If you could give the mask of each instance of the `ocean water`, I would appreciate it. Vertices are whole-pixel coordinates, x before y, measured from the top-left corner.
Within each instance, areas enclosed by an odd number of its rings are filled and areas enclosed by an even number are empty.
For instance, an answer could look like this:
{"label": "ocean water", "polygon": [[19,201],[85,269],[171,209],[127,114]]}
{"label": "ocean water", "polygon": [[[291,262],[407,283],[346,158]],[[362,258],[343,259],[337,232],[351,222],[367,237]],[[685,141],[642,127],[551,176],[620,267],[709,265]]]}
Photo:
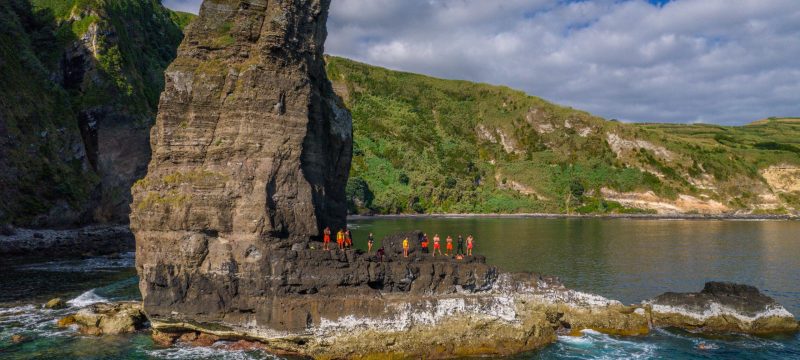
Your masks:
{"label": "ocean water", "polygon": [[[352,221],[357,246],[366,247],[366,234],[373,231],[377,237],[400,230],[418,229],[443,235],[472,234],[476,236],[476,252],[486,255],[491,263],[512,271],[532,271],[560,275],[567,286],[634,303],[668,290],[697,291],[707,280],[724,280],[751,283],[777,299],[797,316],[800,305],[800,223],[788,221],[684,221],[585,219],[373,219]],[[259,351],[231,351],[222,349],[224,342],[209,348],[176,347],[162,348],[154,345],[147,333],[106,337],[81,336],[75,328],[59,329],[54,325],[57,319],[93,302],[139,299],[132,253],[112,258],[103,257],[64,261],[33,260],[21,261],[0,260],[0,359],[280,359]],[[580,336],[563,336],[545,349],[510,357],[514,360],[541,359],[800,359],[800,335],[761,337],[738,335],[704,336],[674,329],[658,329],[645,337],[616,337],[585,330]],[[70,308],[61,310],[42,309],[40,304],[56,295],[69,300]],[[11,335],[23,335],[25,342],[12,343]]]}

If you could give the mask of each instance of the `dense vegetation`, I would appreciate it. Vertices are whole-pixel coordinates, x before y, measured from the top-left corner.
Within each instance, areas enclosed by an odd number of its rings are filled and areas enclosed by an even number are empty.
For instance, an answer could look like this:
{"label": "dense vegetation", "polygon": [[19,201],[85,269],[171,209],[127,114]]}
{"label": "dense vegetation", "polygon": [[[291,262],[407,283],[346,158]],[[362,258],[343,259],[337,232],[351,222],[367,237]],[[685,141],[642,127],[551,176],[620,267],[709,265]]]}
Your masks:
{"label": "dense vegetation", "polygon": [[[351,201],[351,211],[365,213],[455,213],[574,212],[595,213],[652,211],[626,207],[608,199],[603,193],[643,193],[650,191],[662,201],[675,201],[681,194],[718,201],[734,210],[753,208],[759,193],[771,192],[758,170],[773,164],[799,164],[797,151],[800,140],[800,122],[772,120],[741,127],[705,125],[627,124],[602,119],[581,111],[559,106],[508,88],[460,81],[445,80],[379,68],[336,57],[328,57],[328,76],[352,113],[354,121],[354,156],[348,193]],[[774,212],[784,212],[797,201],[793,194],[781,194],[785,203]]]}
{"label": "dense vegetation", "polygon": [[21,224],[37,224],[37,217],[48,214],[74,213],[79,217],[91,217],[91,207],[114,193],[118,203],[127,189],[100,188],[102,174],[95,162],[98,120],[108,127],[125,127],[146,133],[154,119],[160,93],[164,86],[163,71],[173,59],[182,36],[182,29],[191,19],[191,15],[173,12],[163,7],[159,0],[3,0],[0,4],[0,166],[4,170],[0,176],[0,222],[11,221]]}

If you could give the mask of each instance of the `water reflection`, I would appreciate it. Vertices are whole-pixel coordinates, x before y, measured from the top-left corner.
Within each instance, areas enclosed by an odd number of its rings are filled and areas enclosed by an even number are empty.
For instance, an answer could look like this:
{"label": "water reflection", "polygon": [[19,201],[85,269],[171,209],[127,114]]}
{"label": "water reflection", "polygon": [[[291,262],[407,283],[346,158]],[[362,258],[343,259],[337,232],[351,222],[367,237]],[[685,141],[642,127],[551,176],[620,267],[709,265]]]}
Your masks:
{"label": "water reflection", "polygon": [[489,262],[509,271],[530,271],[560,275],[568,286],[616,298],[628,303],[638,302],[666,291],[697,291],[709,280],[735,281],[755,285],[777,299],[795,314],[800,314],[800,283],[796,280],[800,269],[800,240],[796,235],[800,229],[800,222],[789,221],[649,220],[608,219],[478,218],[382,218],[352,220],[357,246],[365,248],[366,234],[372,231],[378,240],[390,233],[417,229],[425,231],[432,237],[435,232],[443,236],[474,233],[476,240],[476,252],[487,256]]}

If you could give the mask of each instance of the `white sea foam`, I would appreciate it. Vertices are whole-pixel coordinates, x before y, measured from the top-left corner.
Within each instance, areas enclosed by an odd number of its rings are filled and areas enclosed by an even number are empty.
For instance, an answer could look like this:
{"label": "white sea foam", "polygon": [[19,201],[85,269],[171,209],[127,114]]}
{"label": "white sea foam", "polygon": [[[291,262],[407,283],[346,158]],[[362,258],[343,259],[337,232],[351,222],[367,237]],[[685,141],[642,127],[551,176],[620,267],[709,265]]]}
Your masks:
{"label": "white sea foam", "polygon": [[624,340],[616,337],[611,336],[589,329],[581,330],[582,335],[578,337],[570,336],[559,336],[558,341],[562,347],[559,358],[587,358],[576,354],[592,354],[590,358],[595,359],[651,359],[657,357],[656,352],[658,348],[655,344]]}
{"label": "white sea foam", "polygon": [[73,307],[85,307],[97,303],[105,303],[109,300],[100,296],[95,293],[95,288],[85,292],[73,299],[66,302]]}
{"label": "white sea foam", "polygon": [[585,346],[592,345],[593,341],[591,338],[583,336],[558,336],[558,341],[560,342],[567,343],[572,345]]}
{"label": "white sea foam", "polygon": [[280,359],[279,357],[257,350],[252,351],[228,350],[221,348],[219,343],[211,347],[180,346],[180,345],[164,349],[149,350],[145,351],[150,357],[161,359],[173,359],[177,360],[190,359],[218,359],[231,360]]}
{"label": "white sea foam", "polygon": [[789,317],[794,318],[794,315],[780,305],[772,305],[765,310],[754,315],[750,316],[741,313],[731,308],[715,302],[711,302],[709,306],[700,311],[690,309],[682,307],[666,305],[652,304],[652,311],[655,313],[662,313],[667,314],[671,313],[685,316],[702,321],[705,321],[711,318],[719,316],[731,316],[745,323],[751,323],[761,318],[776,317]]}
{"label": "white sea foam", "polygon": [[57,318],[65,315],[67,310],[57,310],[43,309],[34,305],[26,305],[10,308],[0,308],[0,338],[19,333],[29,333],[40,334],[47,337],[64,335],[71,332],[68,330],[55,329],[53,325]]}

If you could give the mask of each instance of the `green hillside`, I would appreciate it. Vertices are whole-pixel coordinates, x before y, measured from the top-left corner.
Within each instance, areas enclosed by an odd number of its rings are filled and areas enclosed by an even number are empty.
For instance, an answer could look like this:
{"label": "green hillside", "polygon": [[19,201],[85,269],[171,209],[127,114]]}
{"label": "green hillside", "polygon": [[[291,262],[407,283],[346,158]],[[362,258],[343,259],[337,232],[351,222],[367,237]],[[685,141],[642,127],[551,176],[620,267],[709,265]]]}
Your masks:
{"label": "green hillside", "polygon": [[336,90],[351,110],[354,121],[355,153],[348,190],[353,213],[514,213],[524,212],[573,213],[686,212],[713,213],[788,213],[800,207],[800,197],[791,185],[795,178],[800,180],[800,122],[775,119],[740,127],[705,125],[627,124],[605,120],[585,112],[563,107],[509,88],[461,81],[445,80],[379,68],[336,57],[328,57],[328,74]]}
{"label": "green hillside", "polygon": [[182,36],[181,28],[192,19],[190,15],[175,13],[163,7],[159,0],[5,0],[0,3],[0,139],[0,198],[0,223],[8,221],[23,225],[44,226],[67,226],[89,222],[124,221],[127,217],[130,185],[144,169],[149,155],[149,127],[153,123],[160,93],[164,85],[163,71],[174,58]]}

